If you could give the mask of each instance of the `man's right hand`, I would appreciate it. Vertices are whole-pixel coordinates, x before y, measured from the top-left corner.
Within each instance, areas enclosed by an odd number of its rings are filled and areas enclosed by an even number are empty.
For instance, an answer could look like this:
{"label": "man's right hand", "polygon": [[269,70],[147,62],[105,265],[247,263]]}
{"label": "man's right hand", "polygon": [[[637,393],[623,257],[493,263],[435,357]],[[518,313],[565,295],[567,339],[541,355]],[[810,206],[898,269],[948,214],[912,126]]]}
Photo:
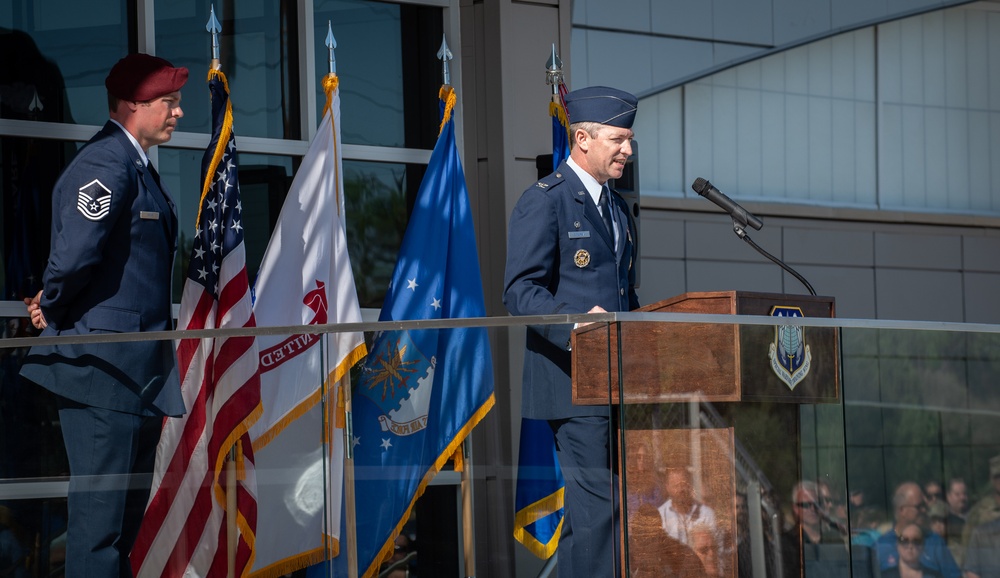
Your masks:
{"label": "man's right hand", "polygon": [[24,298],[24,302],[27,307],[27,312],[33,326],[37,329],[41,330],[47,328],[47,323],[40,307],[40,300],[42,293],[41,289],[36,296],[32,298]]}
{"label": "man's right hand", "polygon": [[[605,313],[607,312],[604,308],[599,305],[595,305],[587,312],[588,314],[599,313]],[[582,322],[574,325],[574,329],[588,325],[593,322]]]}

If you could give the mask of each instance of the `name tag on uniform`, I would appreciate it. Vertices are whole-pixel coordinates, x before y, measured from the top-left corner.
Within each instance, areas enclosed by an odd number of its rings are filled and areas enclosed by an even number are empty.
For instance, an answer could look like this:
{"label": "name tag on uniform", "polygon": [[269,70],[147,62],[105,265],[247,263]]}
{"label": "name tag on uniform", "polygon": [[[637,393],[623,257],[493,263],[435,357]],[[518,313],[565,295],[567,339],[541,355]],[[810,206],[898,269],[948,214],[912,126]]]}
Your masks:
{"label": "name tag on uniform", "polygon": [[140,211],[140,219],[147,220],[159,220],[159,212],[151,211]]}
{"label": "name tag on uniform", "polygon": [[569,239],[588,238],[591,236],[589,231],[572,231],[568,232]]}

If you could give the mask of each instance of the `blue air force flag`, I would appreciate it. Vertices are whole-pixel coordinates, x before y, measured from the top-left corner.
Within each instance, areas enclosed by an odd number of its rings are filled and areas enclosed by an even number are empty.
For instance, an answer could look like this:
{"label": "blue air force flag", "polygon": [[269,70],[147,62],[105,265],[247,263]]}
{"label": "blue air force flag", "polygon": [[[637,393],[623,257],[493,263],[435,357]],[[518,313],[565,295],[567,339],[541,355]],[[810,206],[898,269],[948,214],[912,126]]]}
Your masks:
{"label": "blue air force flag", "polygon": [[[375,337],[353,395],[353,446],[355,454],[356,503],[364,506],[364,515],[356,519],[359,573],[366,577],[377,575],[380,562],[393,553],[394,541],[426,485],[456,451],[469,433],[493,405],[493,370],[488,338],[485,327],[380,332]],[[457,98],[451,86],[441,87],[442,128],[420,188],[380,317],[380,321],[483,317],[485,309],[472,217],[451,114]]]}

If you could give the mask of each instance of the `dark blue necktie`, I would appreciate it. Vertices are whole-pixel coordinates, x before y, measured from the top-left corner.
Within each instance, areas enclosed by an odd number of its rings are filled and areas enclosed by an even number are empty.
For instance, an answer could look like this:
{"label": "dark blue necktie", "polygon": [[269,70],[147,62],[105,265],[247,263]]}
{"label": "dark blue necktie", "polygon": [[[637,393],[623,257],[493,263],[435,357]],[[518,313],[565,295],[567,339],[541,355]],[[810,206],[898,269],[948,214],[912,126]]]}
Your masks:
{"label": "dark blue necktie", "polygon": [[603,186],[599,201],[603,220],[606,228],[613,242],[614,242],[615,230],[612,218],[612,207],[610,201],[610,193],[609,189],[606,185]]}

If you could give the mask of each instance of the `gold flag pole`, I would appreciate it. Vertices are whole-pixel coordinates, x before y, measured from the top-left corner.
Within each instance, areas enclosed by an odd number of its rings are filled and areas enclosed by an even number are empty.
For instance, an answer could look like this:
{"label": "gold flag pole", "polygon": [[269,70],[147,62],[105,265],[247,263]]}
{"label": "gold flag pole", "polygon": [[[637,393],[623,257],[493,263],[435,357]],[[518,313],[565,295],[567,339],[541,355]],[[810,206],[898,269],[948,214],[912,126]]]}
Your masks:
{"label": "gold flag pole", "polygon": [[476,564],[472,504],[472,477],[471,472],[472,468],[471,455],[468,439],[463,442],[461,449],[463,453],[463,462],[461,482],[462,514],[464,561],[465,576],[470,578],[474,577]]}
{"label": "gold flag pole", "polygon": [[[338,423],[341,417],[341,407],[343,411],[343,423],[335,424],[343,428],[344,444],[344,468],[343,472],[344,496],[345,536],[341,536],[341,543],[346,545],[348,578],[358,578],[356,497],[353,440],[351,377],[348,371],[340,381],[340,387],[336,390]],[[328,32],[324,43],[328,50],[328,66],[330,75],[336,75],[336,62],[334,50],[337,45],[332,29],[332,24],[328,20]],[[332,440],[333,432],[328,430],[326,440]],[[327,93],[327,102],[331,103],[333,94]],[[336,127],[331,122],[331,128],[336,139]],[[330,524],[339,524],[339,520],[329,520]],[[335,188],[339,191],[341,183],[337,182]],[[341,199],[337,198],[338,206]],[[334,145],[339,147],[339,142]]]}
{"label": "gold flag pole", "polygon": [[355,473],[354,466],[352,413],[351,379],[349,373],[342,378],[340,390],[344,400],[344,408],[346,420],[344,431],[345,454],[344,473],[345,524],[347,551],[348,574],[349,578],[358,578],[358,560],[357,551]]}

